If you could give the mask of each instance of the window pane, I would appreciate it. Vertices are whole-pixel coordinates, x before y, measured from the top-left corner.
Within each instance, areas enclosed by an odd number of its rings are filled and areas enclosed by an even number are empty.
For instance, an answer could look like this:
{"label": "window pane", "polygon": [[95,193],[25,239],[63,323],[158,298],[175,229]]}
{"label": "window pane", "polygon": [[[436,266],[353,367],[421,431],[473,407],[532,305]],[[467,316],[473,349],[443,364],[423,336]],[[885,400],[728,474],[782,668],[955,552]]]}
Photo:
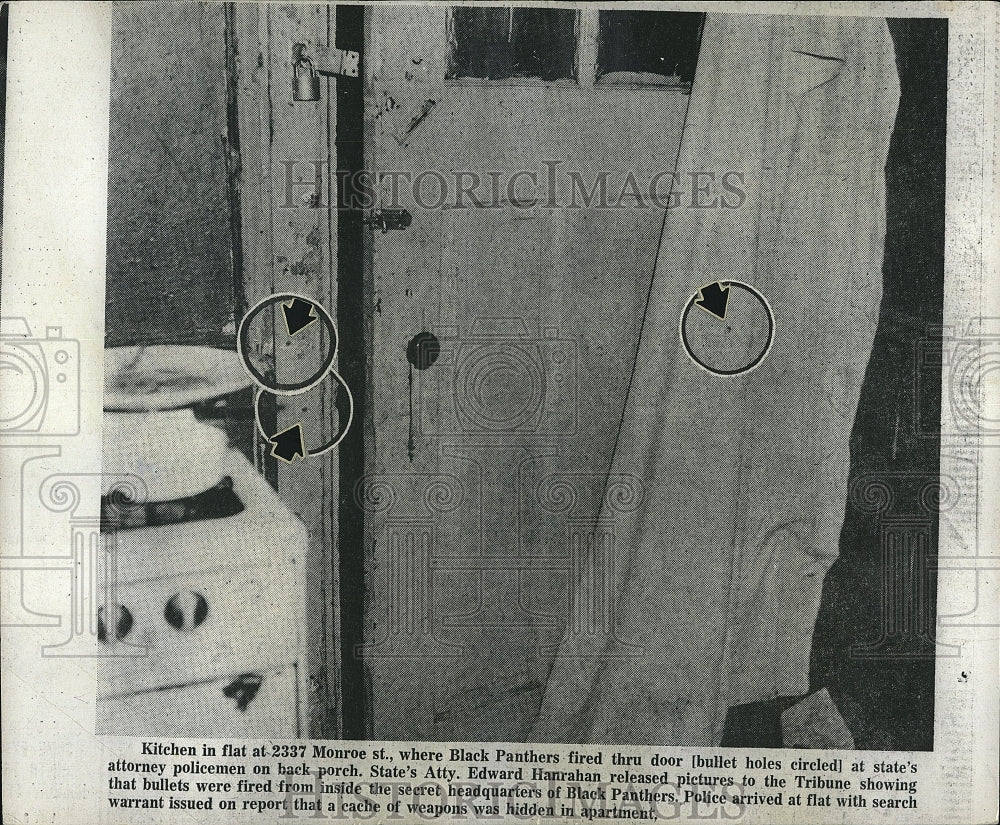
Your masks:
{"label": "window pane", "polygon": [[574,10],[543,8],[523,8],[514,10],[512,47],[513,55],[513,77],[537,77],[543,80],[574,78],[575,36],[575,14]]}
{"label": "window pane", "polygon": [[481,8],[457,7],[452,10],[453,41],[452,69],[448,77],[505,78],[511,76],[511,57],[509,45],[510,10],[505,8]]}
{"label": "window pane", "polygon": [[462,77],[486,79],[537,78],[545,81],[574,78],[575,36],[576,11],[569,9],[485,7],[454,7],[452,11],[452,58],[448,78]]}
{"label": "window pane", "polygon": [[690,83],[694,78],[704,13],[635,11],[601,11],[600,16],[600,36],[598,54],[598,77],[614,72],[648,73],[672,79],[678,83]]}

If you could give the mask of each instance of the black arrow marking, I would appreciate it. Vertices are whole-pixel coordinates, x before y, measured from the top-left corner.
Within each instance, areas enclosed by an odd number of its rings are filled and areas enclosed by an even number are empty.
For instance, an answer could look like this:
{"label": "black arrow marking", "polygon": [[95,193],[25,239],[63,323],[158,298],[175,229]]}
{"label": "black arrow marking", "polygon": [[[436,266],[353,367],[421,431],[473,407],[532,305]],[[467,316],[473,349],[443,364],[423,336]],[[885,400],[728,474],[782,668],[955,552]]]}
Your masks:
{"label": "black arrow marking", "polygon": [[297,423],[267,439],[274,445],[270,451],[271,455],[291,464],[296,456],[305,459],[305,449],[301,424]]}
{"label": "black arrow marking", "polygon": [[699,291],[699,298],[696,302],[697,306],[721,319],[725,319],[729,294],[729,286],[723,287],[720,282],[715,282],[702,287]]}
{"label": "black arrow marking", "polygon": [[319,319],[313,312],[313,304],[296,297],[289,303],[283,303],[282,308],[289,335],[292,336]]}

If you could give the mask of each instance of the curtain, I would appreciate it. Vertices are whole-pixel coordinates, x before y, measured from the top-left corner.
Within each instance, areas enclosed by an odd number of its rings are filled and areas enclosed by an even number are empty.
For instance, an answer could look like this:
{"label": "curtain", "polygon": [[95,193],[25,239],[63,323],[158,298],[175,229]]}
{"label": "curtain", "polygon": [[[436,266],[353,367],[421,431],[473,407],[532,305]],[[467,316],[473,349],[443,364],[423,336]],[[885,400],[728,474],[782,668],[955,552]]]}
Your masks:
{"label": "curtain", "polygon": [[[645,490],[639,507],[601,515],[614,531],[612,566],[617,600],[603,647],[568,628],[550,673],[532,740],[706,746],[719,744],[726,712],[733,705],[808,692],[809,651],[824,577],[836,557],[846,501],[850,433],[879,315],[885,230],[885,163],[899,95],[893,48],[885,20],[872,18],[792,17],[709,14],[706,23],[677,166],[678,186],[727,178],[741,194],[721,203],[687,194],[667,212],[630,389],[609,478],[637,475]],[[773,344],[763,361],[751,371],[723,376],[706,371],[688,358],[678,338],[679,321],[692,296],[709,283],[727,280],[745,283],[764,296],[774,319]],[[571,585],[572,600],[594,600],[588,584],[596,578],[584,570]]]}

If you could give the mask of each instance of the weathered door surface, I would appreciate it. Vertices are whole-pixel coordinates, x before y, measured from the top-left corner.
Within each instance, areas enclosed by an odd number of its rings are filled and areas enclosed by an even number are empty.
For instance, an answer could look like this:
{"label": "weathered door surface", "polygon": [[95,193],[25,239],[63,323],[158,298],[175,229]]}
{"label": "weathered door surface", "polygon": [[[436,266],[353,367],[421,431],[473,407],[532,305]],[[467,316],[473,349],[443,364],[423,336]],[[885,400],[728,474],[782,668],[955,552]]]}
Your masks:
{"label": "weathered door surface", "polygon": [[[599,40],[607,23],[591,10],[452,9],[425,6],[375,6],[366,11],[366,169],[383,176],[377,189],[386,222],[372,230],[370,374],[365,480],[357,492],[366,509],[366,599],[364,656],[372,702],[372,737],[380,739],[519,741],[532,729],[554,653],[565,633],[592,636],[596,653],[614,631],[611,585],[614,560],[610,531],[596,524],[605,494],[611,511],[633,509],[644,494],[637,478],[607,480],[665,212],[648,199],[650,181],[661,195],[670,190],[688,98],[684,80],[670,64],[661,77],[619,71],[596,82]],[[577,574],[594,577],[589,604],[572,604],[570,583]],[[391,208],[406,208],[413,218],[408,228],[393,229]]]}

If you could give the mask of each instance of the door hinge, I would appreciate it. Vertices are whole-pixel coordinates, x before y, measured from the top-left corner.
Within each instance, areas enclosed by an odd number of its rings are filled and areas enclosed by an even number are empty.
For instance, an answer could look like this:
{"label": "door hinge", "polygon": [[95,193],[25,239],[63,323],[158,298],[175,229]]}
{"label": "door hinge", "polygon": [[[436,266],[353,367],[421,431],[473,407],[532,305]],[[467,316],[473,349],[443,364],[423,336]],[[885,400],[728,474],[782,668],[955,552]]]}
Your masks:
{"label": "door hinge", "polygon": [[363,218],[363,223],[368,226],[380,228],[384,234],[391,230],[404,230],[412,224],[412,215],[405,209],[398,209],[375,209]]}

